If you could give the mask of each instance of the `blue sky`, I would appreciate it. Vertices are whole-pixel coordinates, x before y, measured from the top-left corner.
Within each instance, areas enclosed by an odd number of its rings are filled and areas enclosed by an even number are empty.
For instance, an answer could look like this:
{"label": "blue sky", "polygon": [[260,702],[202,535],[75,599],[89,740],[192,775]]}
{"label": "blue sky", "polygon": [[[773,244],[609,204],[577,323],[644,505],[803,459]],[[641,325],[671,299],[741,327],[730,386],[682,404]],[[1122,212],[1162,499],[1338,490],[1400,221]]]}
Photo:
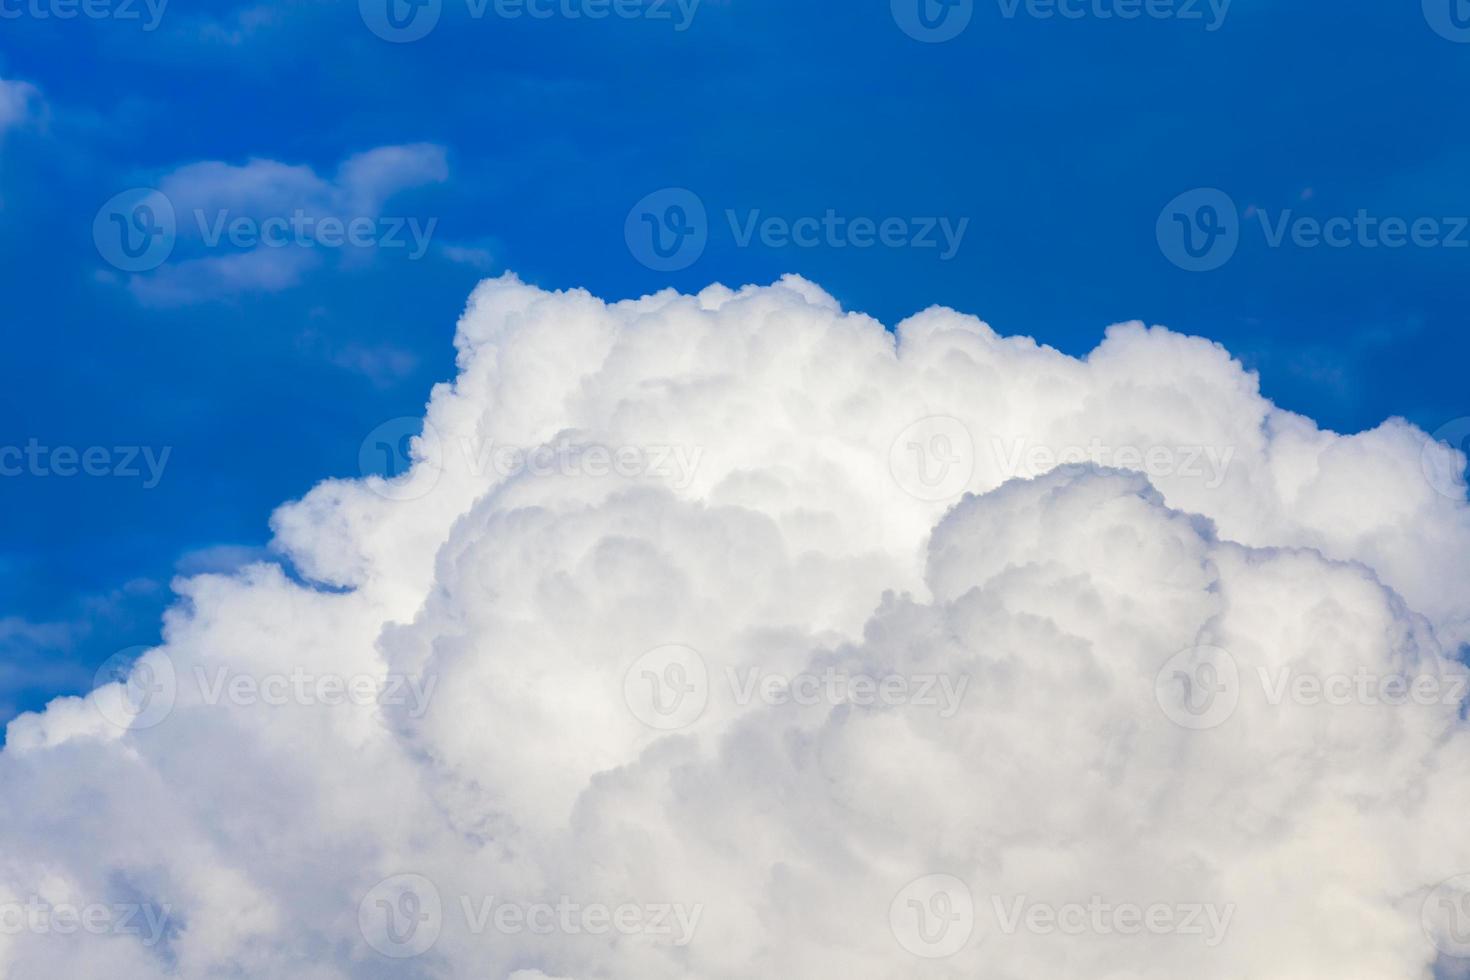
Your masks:
{"label": "blue sky", "polygon": [[[1091,349],[1108,323],[1135,318],[1215,338],[1259,373],[1268,397],[1344,432],[1399,414],[1431,431],[1470,412],[1462,380],[1470,290],[1469,10],[1463,0],[1357,5],[1070,0],[1065,17],[1043,1],[971,0],[946,11],[936,0],[846,3],[538,0],[534,18],[513,1],[438,0],[348,3],[172,4],[93,0],[83,16],[65,0],[3,0],[0,12],[0,237],[8,350],[0,393],[0,446],[48,453],[0,478],[0,718],[90,686],[94,668],[118,649],[154,641],[173,575],[246,561],[267,543],[270,510],[327,475],[358,476],[364,438],[386,420],[418,414],[431,384],[453,376],[453,324],[476,280],[509,269],[544,287],[584,287],[607,298],[800,274],[888,324],[935,302],[1075,353]],[[135,273],[105,237],[143,218],[136,188],[157,189],[176,212],[162,262]],[[688,230],[674,259],[656,259],[638,229]],[[337,245],[323,219],[358,220],[364,241]],[[268,225],[299,213],[311,232]],[[395,44],[393,22],[425,36]]]}

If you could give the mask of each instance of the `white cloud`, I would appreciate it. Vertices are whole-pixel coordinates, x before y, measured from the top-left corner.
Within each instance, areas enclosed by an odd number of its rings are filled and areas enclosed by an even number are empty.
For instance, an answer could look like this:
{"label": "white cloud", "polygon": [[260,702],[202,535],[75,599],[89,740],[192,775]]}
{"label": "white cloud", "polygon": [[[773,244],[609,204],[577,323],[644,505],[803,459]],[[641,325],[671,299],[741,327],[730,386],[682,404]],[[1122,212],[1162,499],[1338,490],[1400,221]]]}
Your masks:
{"label": "white cloud", "polygon": [[346,158],[329,178],[309,167],[255,157],[242,165],[205,160],[182,166],[161,177],[157,187],[173,212],[165,263],[152,271],[128,277],[128,289],[145,305],[164,307],[195,304],[250,293],[273,293],[292,288],[325,262],[359,262],[368,250],[392,250],[415,259],[426,253],[438,218],[432,215],[384,214],[388,201],[398,193],[444,181],[448,174],[445,149],[432,143],[378,147]]}
{"label": "white cloud", "polygon": [[0,134],[26,121],[31,115],[40,99],[39,91],[29,83],[22,81],[0,79]]}
{"label": "white cloud", "polygon": [[[1392,677],[1427,678],[1451,693],[1463,678],[1470,509],[1424,478],[1424,435],[1401,421],[1342,437],[1273,407],[1222,347],[1164,330],[1121,325],[1081,361],[938,308],[887,331],[803,281],[608,304],[581,292],[545,293],[507,276],[481,284],[459,326],[459,377],[433,392],[413,474],[395,482],[330,480],[275,515],[276,546],[323,589],[304,586],[270,563],[184,581],[161,647],[134,676],[135,726],[123,736],[95,722],[127,705],[118,684],[12,722],[0,764],[0,792],[16,803],[0,834],[0,899],[168,905],[171,924],[153,946],[136,934],[0,934],[0,963],[15,976],[158,976],[447,977],[1043,976],[1256,978],[1427,977],[1437,956],[1420,916],[1450,914],[1437,883],[1470,870],[1470,843],[1458,829],[1470,791],[1466,726],[1453,703],[1369,704]],[[322,679],[382,681],[382,707],[354,706]],[[1050,465],[1083,454],[1124,466]]]}

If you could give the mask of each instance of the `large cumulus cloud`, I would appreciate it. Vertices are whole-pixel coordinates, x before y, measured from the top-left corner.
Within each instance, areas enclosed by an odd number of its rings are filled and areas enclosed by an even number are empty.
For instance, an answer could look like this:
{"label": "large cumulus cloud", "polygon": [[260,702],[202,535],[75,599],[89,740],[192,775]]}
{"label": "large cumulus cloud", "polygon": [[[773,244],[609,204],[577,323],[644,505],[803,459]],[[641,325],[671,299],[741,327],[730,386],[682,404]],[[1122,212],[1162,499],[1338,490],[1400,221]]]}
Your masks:
{"label": "large cumulus cloud", "polygon": [[[1119,325],[1083,360],[933,308],[888,331],[802,280],[609,304],[581,292],[547,293],[505,276],[477,288],[457,332],[458,377],[434,390],[406,475],[328,481],[275,515],[276,544],[298,576],[269,563],[183,581],[160,648],[138,658],[130,678],[13,721],[0,762],[0,904],[21,927],[0,929],[0,976],[499,977],[998,976],[1401,978],[1459,975],[1461,874],[1470,873],[1470,761],[1459,650],[1470,637],[1470,518],[1452,455],[1400,420],[1347,437],[1273,406],[1220,346],[1158,328]],[[60,907],[93,908],[97,928],[56,929]],[[127,908],[155,912],[156,929],[119,927]]]}

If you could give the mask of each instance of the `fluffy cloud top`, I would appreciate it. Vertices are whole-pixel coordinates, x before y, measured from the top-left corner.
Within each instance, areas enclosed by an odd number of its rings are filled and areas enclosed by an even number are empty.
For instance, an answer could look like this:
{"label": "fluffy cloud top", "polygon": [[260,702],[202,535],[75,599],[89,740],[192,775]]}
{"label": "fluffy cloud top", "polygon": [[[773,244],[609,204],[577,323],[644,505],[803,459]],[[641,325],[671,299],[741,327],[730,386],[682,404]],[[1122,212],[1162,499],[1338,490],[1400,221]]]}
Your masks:
{"label": "fluffy cloud top", "polygon": [[[1409,978],[1458,975],[1470,842],[1458,827],[1470,794],[1461,646],[1470,639],[1470,507],[1441,477],[1462,461],[1401,420],[1345,437],[1273,406],[1220,346],[1158,328],[1119,325],[1083,360],[947,310],[930,309],[889,332],[802,280],[608,304],[582,292],[546,293],[507,275],[478,287],[457,331],[458,377],[434,390],[420,437],[387,426],[364,441],[365,457],[409,449],[413,469],[393,479],[330,480],[275,514],[277,545],[309,582],[267,564],[184,580],[161,647],[140,658],[128,679],[11,722],[0,774],[11,816],[0,830],[0,913],[25,926],[0,929],[0,969],[9,977],[698,977],[803,976]],[[93,908],[97,929],[55,929],[60,907]],[[352,182],[370,197],[398,164],[380,159]]]}

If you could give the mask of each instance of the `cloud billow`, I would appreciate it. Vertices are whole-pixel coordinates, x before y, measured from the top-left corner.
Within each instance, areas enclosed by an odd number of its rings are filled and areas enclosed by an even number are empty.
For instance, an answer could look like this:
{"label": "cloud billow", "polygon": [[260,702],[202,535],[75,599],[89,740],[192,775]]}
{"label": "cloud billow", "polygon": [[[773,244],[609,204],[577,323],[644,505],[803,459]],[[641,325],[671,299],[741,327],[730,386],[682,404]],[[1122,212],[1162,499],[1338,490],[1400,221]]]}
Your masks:
{"label": "cloud billow", "polygon": [[[365,440],[365,454],[400,445],[413,467],[395,476],[328,480],[274,515],[275,542],[301,576],[267,563],[182,580],[163,643],[86,698],[64,698],[9,725],[0,781],[11,814],[0,832],[0,921],[0,964],[14,976],[573,977],[805,976],[1424,977],[1468,961],[1460,918],[1470,851],[1459,824],[1470,789],[1460,649],[1469,636],[1470,508],[1443,465],[1462,461],[1401,420],[1345,437],[1272,405],[1224,348],[1159,328],[1120,324],[1082,360],[936,307],[888,331],[805,281],[606,303],[581,291],[545,292],[508,275],[480,284],[458,326],[458,377],[436,388],[414,433]],[[92,907],[96,929],[57,930],[61,907]],[[153,911],[124,928],[117,906]]]}

